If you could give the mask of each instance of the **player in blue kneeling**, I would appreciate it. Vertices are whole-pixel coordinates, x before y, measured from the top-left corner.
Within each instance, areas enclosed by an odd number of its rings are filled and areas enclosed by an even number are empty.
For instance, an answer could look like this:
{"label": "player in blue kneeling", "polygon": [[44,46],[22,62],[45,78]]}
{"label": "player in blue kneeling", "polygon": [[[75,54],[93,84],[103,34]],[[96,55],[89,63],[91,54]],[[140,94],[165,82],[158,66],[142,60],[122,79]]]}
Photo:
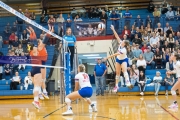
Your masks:
{"label": "player in blue kneeling", "polygon": [[[91,95],[92,97],[93,91],[92,86],[91,86],[89,77],[87,73],[85,73],[85,66],[82,64],[78,66],[78,73],[75,77],[75,91],[71,93],[65,97],[65,101],[67,105],[67,111],[61,114],[64,115],[73,115],[73,113],[71,105],[71,101],[74,100],[81,98],[82,98],[86,101],[87,101],[88,104],[91,105],[93,112],[97,112],[96,106],[93,104],[92,103],[90,99]],[[79,88],[80,86],[80,90],[78,90]]]}
{"label": "player in blue kneeling", "polygon": [[127,55],[127,47],[129,47],[129,41],[125,40],[121,40],[115,30],[113,25],[111,25],[111,28],[115,36],[118,41],[119,45],[120,43],[117,53],[106,58],[107,59],[117,56],[116,61],[116,66],[115,64],[116,70],[116,84],[113,90],[115,92],[117,92],[119,88],[118,85],[118,83],[120,78],[121,68],[124,75],[126,82],[127,87],[130,87],[131,89],[132,85],[130,83],[129,78],[128,71],[127,73],[127,68],[129,65]]}

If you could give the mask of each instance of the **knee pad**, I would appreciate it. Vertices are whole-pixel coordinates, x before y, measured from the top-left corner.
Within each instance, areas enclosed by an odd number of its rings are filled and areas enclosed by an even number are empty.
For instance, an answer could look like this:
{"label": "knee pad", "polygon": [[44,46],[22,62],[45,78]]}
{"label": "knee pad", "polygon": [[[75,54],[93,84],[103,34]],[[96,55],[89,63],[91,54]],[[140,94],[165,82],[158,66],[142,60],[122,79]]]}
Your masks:
{"label": "knee pad", "polygon": [[171,89],[171,94],[174,95],[176,95],[176,91],[172,90]]}
{"label": "knee pad", "polygon": [[116,75],[115,79],[118,79],[119,81],[120,77],[121,76]]}
{"label": "knee pad", "polygon": [[65,98],[65,102],[67,103],[71,103],[71,100],[69,98]]}
{"label": "knee pad", "polygon": [[39,92],[40,88],[41,87],[35,86],[33,90],[33,94],[35,92]]}
{"label": "knee pad", "polygon": [[45,83],[46,81],[46,79],[41,79],[43,80],[41,81]]}
{"label": "knee pad", "polygon": [[125,78],[127,75],[128,77],[128,75],[127,71],[123,73]]}

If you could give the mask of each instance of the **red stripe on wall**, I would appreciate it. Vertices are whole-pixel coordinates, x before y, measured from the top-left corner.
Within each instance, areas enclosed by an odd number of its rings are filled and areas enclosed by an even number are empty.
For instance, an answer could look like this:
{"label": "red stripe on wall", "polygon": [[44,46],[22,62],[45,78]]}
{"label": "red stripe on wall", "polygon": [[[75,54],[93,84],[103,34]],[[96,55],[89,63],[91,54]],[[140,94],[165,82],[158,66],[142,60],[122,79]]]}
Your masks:
{"label": "red stripe on wall", "polygon": [[90,37],[77,37],[77,41],[83,41],[96,40],[111,40],[115,37],[112,35],[108,35],[110,36],[104,36]]}

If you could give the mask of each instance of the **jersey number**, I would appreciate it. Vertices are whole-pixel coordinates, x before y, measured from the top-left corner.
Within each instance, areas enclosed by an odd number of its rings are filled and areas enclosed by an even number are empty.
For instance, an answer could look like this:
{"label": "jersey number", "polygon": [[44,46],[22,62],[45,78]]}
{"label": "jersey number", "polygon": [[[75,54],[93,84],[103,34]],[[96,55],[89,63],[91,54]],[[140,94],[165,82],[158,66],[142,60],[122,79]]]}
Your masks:
{"label": "jersey number", "polygon": [[83,74],[84,79],[83,82],[88,82],[89,80],[89,76],[87,74]]}

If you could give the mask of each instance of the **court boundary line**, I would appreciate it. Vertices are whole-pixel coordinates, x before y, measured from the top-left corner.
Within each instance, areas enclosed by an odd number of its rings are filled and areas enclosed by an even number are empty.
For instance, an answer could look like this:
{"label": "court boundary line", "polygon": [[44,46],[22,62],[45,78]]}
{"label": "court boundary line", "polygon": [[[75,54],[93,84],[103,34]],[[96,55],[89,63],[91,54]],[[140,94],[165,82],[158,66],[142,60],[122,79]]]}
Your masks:
{"label": "court boundary line", "polygon": [[[65,107],[66,106],[68,105],[66,104],[64,105],[50,113],[44,116],[43,118],[45,118],[51,115],[57,111]],[[116,119],[108,117],[102,116],[97,116],[95,117],[101,118],[113,120],[117,120]],[[87,115],[78,115],[81,116],[89,116]],[[73,101],[71,102],[73,102],[77,101],[75,100]]]}
{"label": "court boundary line", "polygon": [[169,111],[165,108],[159,104],[157,102],[158,106],[159,106],[166,112],[170,115],[176,120],[180,120],[180,119],[175,116]]}

